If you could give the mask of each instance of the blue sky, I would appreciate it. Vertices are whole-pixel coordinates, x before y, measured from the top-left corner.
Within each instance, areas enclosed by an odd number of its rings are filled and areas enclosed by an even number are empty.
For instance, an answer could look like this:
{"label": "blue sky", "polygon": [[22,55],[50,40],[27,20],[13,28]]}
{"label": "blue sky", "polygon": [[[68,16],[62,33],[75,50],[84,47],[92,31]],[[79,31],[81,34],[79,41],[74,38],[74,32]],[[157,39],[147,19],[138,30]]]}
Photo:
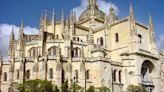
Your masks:
{"label": "blue sky", "polygon": [[[85,0],[0,0],[0,44],[0,48],[4,49],[8,49],[6,48],[2,48],[8,44],[7,42],[2,42],[2,39],[4,39],[2,35],[5,34],[9,33],[11,32],[7,30],[10,28],[3,28],[4,24],[9,26],[10,25],[11,25],[15,27],[13,28],[17,30],[20,23],[21,19],[23,19],[27,30],[30,29],[32,30],[30,31],[34,31],[39,28],[39,23],[41,14],[46,10],[47,10],[49,15],[49,19],[50,19],[52,10],[53,10],[54,7],[56,13],[57,19],[58,20],[60,19],[61,9],[63,8],[65,12],[65,17],[69,15],[70,11],[74,8],[81,9],[76,7],[78,7],[82,6],[81,1],[85,2],[83,1]],[[164,4],[164,0],[132,0],[133,2],[134,9],[135,13],[135,19],[139,21],[146,25],[148,24],[148,16],[150,12],[153,17],[153,18],[155,29],[157,40],[160,44],[164,44]],[[109,7],[107,6],[110,2],[113,3],[118,10],[118,15],[120,19],[129,15],[129,4],[130,0],[102,0],[106,2],[105,3],[109,3],[103,6],[103,8],[109,9]],[[4,53],[7,50],[3,50]],[[5,37],[8,36],[7,34]]]}

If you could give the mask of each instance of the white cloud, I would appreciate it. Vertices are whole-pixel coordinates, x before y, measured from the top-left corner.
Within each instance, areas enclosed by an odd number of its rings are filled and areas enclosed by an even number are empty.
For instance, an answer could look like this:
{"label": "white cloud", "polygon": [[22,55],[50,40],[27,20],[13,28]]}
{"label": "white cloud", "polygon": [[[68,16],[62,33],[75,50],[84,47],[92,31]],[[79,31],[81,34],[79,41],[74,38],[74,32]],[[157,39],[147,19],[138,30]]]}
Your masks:
{"label": "white cloud", "polygon": [[[118,16],[119,11],[118,7],[113,3],[112,2],[108,2],[103,0],[97,0],[97,4],[100,10],[101,10],[108,15],[109,13],[109,8],[112,6],[115,10],[115,12]],[[76,11],[77,15],[78,18],[82,12],[86,9],[88,5],[88,1],[86,0],[81,0],[81,4],[78,6],[72,9],[75,11]]]}
{"label": "white cloud", "polygon": [[160,38],[158,42],[158,47],[160,50],[164,50],[164,34],[163,34],[159,36],[161,37]]}
{"label": "white cloud", "polygon": [[[14,30],[15,36],[17,38],[18,38],[19,30],[20,27],[16,26],[17,25],[7,24],[0,24],[0,49],[2,49],[3,55],[4,60],[7,60],[8,56],[8,51],[9,37],[11,33],[13,27]],[[36,34],[40,31],[36,28],[33,28],[29,26],[25,26],[24,29],[25,34]]]}

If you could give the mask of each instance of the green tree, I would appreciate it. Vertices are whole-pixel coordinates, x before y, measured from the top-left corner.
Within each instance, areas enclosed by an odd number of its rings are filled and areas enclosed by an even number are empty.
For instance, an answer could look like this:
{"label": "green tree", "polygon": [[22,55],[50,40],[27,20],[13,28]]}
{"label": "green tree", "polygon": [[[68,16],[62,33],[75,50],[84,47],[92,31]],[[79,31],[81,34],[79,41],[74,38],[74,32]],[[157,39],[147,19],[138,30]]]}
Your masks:
{"label": "green tree", "polygon": [[110,92],[110,89],[106,87],[101,87],[100,90],[100,92]]}
{"label": "green tree", "polygon": [[95,90],[94,86],[90,86],[87,91],[88,92],[95,92]]}
{"label": "green tree", "polygon": [[24,83],[19,84],[17,88],[20,92],[53,92],[53,86],[51,82],[46,80],[40,80],[36,79],[38,80],[29,80]]}
{"label": "green tree", "polygon": [[61,87],[61,92],[68,92],[68,81],[67,81],[63,83]]}
{"label": "green tree", "polygon": [[73,91],[78,92],[83,89],[82,88],[82,87],[77,84],[72,84],[71,87],[71,92],[75,92]]}
{"label": "green tree", "polygon": [[141,84],[137,85],[139,86],[134,85],[130,85],[128,88],[128,92],[147,92],[145,86]]}
{"label": "green tree", "polygon": [[57,88],[59,87],[55,85],[54,88],[54,92],[59,92],[61,91]]}

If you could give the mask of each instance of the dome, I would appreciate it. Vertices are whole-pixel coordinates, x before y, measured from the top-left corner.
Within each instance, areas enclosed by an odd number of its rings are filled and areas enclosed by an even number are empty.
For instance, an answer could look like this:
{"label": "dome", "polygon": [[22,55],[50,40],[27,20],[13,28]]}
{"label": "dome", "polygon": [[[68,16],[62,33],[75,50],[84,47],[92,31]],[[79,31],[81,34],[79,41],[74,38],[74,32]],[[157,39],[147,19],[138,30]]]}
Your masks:
{"label": "dome", "polygon": [[[79,20],[82,20],[90,17],[91,9],[92,8],[89,8],[83,12],[82,13],[79,18]],[[99,18],[104,19],[105,17],[105,16],[104,12],[98,9],[99,8],[94,8],[94,10],[96,18]]]}

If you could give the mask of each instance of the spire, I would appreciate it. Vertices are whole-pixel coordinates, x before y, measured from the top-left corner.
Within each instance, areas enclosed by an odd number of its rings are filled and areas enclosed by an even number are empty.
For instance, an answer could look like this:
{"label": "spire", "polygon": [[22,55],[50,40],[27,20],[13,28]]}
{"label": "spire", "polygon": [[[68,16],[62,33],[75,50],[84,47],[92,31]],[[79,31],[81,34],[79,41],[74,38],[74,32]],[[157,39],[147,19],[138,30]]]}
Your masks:
{"label": "spire", "polygon": [[12,26],[12,31],[10,35],[10,41],[13,40],[14,40],[14,28]]}
{"label": "spire", "polygon": [[76,11],[73,11],[73,13],[74,21],[77,22],[77,17],[76,19],[77,15],[76,17]]}
{"label": "spire", "polygon": [[47,21],[48,20],[47,17],[47,11],[45,9],[44,16],[44,20]]}
{"label": "spire", "polygon": [[130,0],[130,16],[133,20],[134,18],[134,12],[133,8],[132,1]]}
{"label": "spire", "polygon": [[65,24],[64,23],[64,9],[62,7],[61,18],[61,23]]}
{"label": "spire", "polygon": [[24,30],[24,23],[22,19],[21,22],[19,34],[19,39],[22,39],[23,38]]}
{"label": "spire", "polygon": [[43,26],[44,28],[44,17],[43,12],[40,18],[40,32],[43,32],[44,31]]}
{"label": "spire", "polygon": [[70,16],[70,24],[72,24],[76,22],[77,22],[76,17],[76,12],[75,11],[71,11]]}
{"label": "spire", "polygon": [[23,57],[24,55],[24,24],[22,19],[21,24],[21,25],[19,33],[19,45],[20,57]]}
{"label": "spire", "polygon": [[150,42],[155,42],[154,30],[152,17],[150,13],[149,18],[149,28],[148,26],[150,33]]}
{"label": "spire", "polygon": [[52,14],[51,25],[54,25],[56,20],[55,11],[53,8]]}
{"label": "spire", "polygon": [[130,25],[131,35],[132,35],[136,34],[136,30],[134,29],[136,29],[136,25],[134,16],[134,12],[132,4],[132,1],[130,0],[130,13],[129,17]]}
{"label": "spire", "polygon": [[15,41],[14,33],[14,29],[12,27],[12,31],[10,36],[9,49],[8,53],[9,55],[9,60],[12,60],[14,57],[15,52],[14,51],[14,39]]}

